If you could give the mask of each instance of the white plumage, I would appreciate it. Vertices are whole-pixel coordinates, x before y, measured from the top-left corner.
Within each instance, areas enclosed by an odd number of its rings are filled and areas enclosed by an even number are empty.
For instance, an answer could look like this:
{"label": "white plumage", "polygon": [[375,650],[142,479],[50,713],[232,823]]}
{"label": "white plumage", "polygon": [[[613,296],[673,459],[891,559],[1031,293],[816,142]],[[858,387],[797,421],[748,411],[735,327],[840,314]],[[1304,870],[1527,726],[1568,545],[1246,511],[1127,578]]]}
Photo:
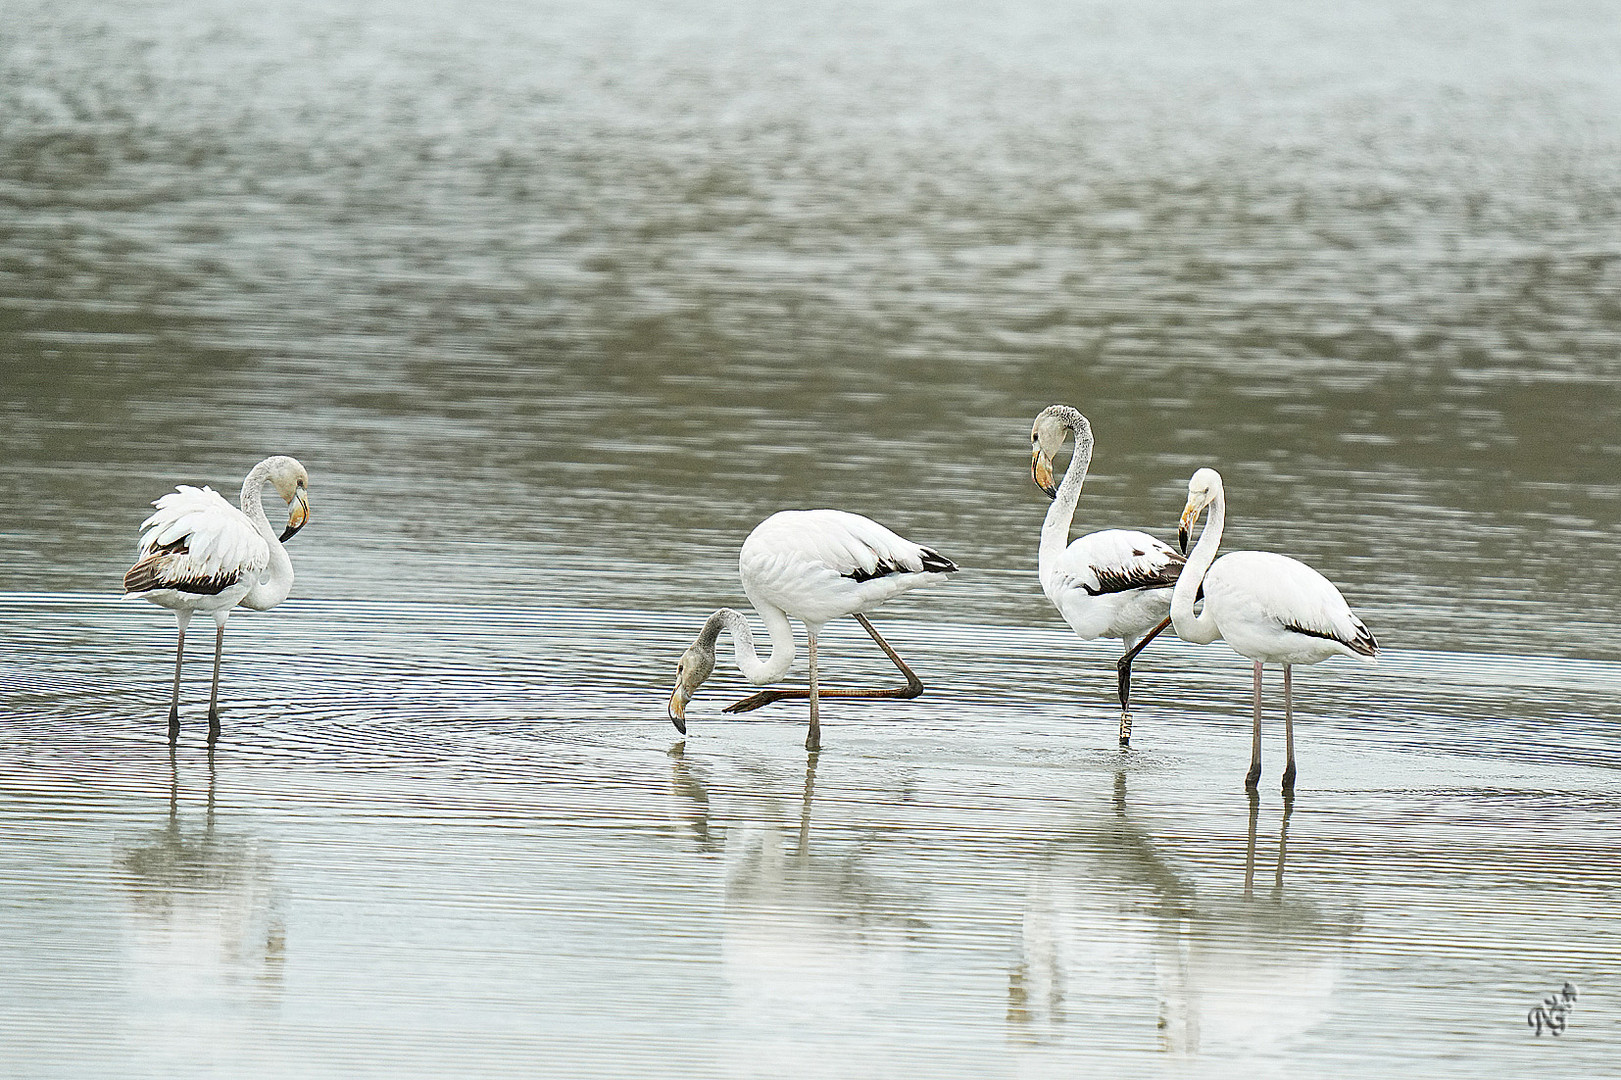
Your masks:
{"label": "white plumage", "polygon": [[[736,610],[724,607],[711,615],[697,639],[678,662],[677,683],[668,706],[668,715],[679,731],[685,732],[684,706],[714,668],[716,642],[722,629],[732,630],[739,669],[758,686],[778,681],[790,668],[796,651],[789,617],[806,624],[810,659],[809,690],[766,690],[726,708],[728,712],[745,712],[784,698],[810,698],[809,750],[819,748],[818,698],[825,696],[860,698],[910,698],[921,692],[923,685],[865,617],[865,613],[898,595],[956,570],[956,565],[933,550],[906,539],[866,517],[842,511],[822,509],[778,512],[759,524],[746,539],[739,554],[739,572],[744,591],[765,624],[773,646],[767,659],[759,658],[747,620]],[[819,690],[816,643],[823,625],[847,614],[855,617],[908,679],[906,687],[879,691]]]}
{"label": "white plumage", "polygon": [[[183,591],[193,611],[235,606],[269,564],[270,544],[256,529],[251,519],[209,487],[181,486],[155,501],[156,511],[143,522],[137,565],[150,558],[153,586],[128,594],[153,600],[156,591]],[[211,594],[196,589],[219,585],[222,591]]]}
{"label": "white plumage", "polygon": [[896,596],[929,582],[932,574],[956,568],[936,552],[904,538],[875,521],[853,513],[826,509],[777,512],[757,526],[745,541],[739,554],[739,571],[744,590],[756,608],[763,602],[819,628],[835,618],[872,610]]}
{"label": "white plumage", "polygon": [[1335,585],[1317,571],[1296,559],[1270,552],[1236,551],[1219,557],[1204,576],[1205,611],[1211,613],[1222,640],[1244,657],[1270,664],[1315,664],[1338,654],[1370,659],[1378,651],[1368,630],[1351,609]]}
{"label": "white plumage", "polygon": [[1169,613],[1170,590],[1184,560],[1173,548],[1147,533],[1133,530],[1112,529],[1089,533],[1072,541],[1060,554],[1043,563],[1038,560],[1038,572],[1045,594],[1081,639],[1118,638],[1129,641],[1149,631]]}
{"label": "white plumage", "polygon": [[[1375,662],[1379,649],[1373,634],[1352,611],[1335,585],[1313,568],[1293,558],[1270,552],[1240,551],[1216,557],[1225,523],[1225,497],[1221,474],[1209,468],[1198,470],[1189,482],[1189,498],[1181,519],[1180,540],[1185,549],[1189,531],[1207,506],[1211,513],[1173,593],[1171,615],[1178,636],[1201,645],[1221,640],[1253,662],[1254,708],[1251,764],[1245,787],[1255,790],[1260,774],[1261,679],[1264,663],[1283,664],[1286,714],[1286,765],[1282,780],[1285,791],[1292,791],[1296,773],[1292,731],[1292,665],[1317,663],[1340,654]],[[1202,585],[1204,606],[1197,616],[1193,609]]]}
{"label": "white plumage", "polygon": [[[1121,706],[1119,745],[1129,746],[1132,720],[1129,707],[1132,658],[1166,627],[1172,589],[1184,563],[1181,554],[1146,532],[1113,529],[1093,532],[1068,543],[1068,535],[1092,454],[1093,437],[1089,420],[1071,407],[1054,404],[1037,416],[1032,429],[1032,478],[1053,500],[1043,526],[1038,556],[1038,574],[1044,593],[1081,639],[1121,638],[1125,652],[1117,663],[1118,690]],[[1076,440],[1071,462],[1059,487],[1051,485],[1053,460],[1071,434]]]}
{"label": "white plumage", "polygon": [[[281,544],[303,527],[308,515],[307,472],[291,457],[277,456],[259,462],[244,481],[239,510],[210,488],[183,485],[155,501],[156,511],[143,522],[137,560],[124,576],[125,598],[144,599],[174,611],[179,629],[169,724],[170,742],[178,739],[179,688],[186,628],[194,613],[204,612],[216,620],[216,648],[209,714],[209,745],[216,743],[219,732],[217,701],[224,628],[231,611],[238,606],[264,611],[280,603],[290,593],[293,577],[291,562]],[[271,530],[260,498],[263,486],[268,481],[292,507],[286,531],[278,538]]]}

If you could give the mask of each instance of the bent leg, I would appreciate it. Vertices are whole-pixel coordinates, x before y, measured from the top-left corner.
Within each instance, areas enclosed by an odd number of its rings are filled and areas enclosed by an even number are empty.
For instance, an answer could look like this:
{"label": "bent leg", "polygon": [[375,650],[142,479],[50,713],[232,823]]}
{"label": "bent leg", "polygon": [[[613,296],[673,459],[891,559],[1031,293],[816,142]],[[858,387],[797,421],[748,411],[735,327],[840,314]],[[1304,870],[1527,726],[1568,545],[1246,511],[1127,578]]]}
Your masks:
{"label": "bent leg", "polygon": [[1129,710],[1131,665],[1135,656],[1170,625],[1171,620],[1167,617],[1156,626],[1145,636],[1134,644],[1129,644],[1125,653],[1117,662],[1118,690],[1121,707],[1121,718],[1119,736],[1119,746],[1128,748],[1132,727],[1132,720]]}
{"label": "bent leg", "polygon": [[[854,699],[908,699],[918,697],[924,689],[924,684],[863,614],[857,613],[854,617],[864,628],[905,677],[907,683],[902,687],[873,690],[836,689],[819,689],[817,696]],[[751,711],[780,700],[801,699],[811,696],[810,690],[795,688],[771,688],[756,693],[725,708],[725,713],[741,713]]]}

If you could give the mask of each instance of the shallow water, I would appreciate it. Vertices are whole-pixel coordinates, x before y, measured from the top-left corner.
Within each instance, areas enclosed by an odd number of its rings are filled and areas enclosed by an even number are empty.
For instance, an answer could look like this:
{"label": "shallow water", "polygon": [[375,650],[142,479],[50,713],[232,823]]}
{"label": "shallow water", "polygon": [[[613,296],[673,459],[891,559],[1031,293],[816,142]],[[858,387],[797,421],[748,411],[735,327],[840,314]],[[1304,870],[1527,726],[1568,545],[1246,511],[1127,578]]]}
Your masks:
{"label": "shallow water", "polygon": [[[1616,872],[1621,504],[1621,29],[1602,4],[1362,4],[1355,11],[1233,3],[952,5],[501,4],[231,5],[202,0],[106,5],[22,0],[0,18],[0,703],[0,1075],[1399,1075],[1600,1074],[1613,1059]],[[1286,550],[1330,574],[1387,647],[1377,669],[1337,661],[1298,673],[1301,791],[1285,815],[1272,727],[1259,802],[1244,797],[1249,669],[1226,649],[1155,644],[1138,664],[1136,750],[1113,750],[1112,649],[1076,642],[1042,599],[1033,568],[1044,499],[1028,480],[1029,421],[1053,400],[1088,412],[1099,444],[1076,529],[1128,524],[1169,536],[1196,466],[1222,468],[1232,502],[1227,546]],[[745,684],[726,670],[695,700],[686,741],[662,717],[674,659],[712,607],[738,603],[736,545],[772,509],[815,504],[865,512],[958,560],[964,572],[875,619],[931,687],[919,702],[830,706],[822,755],[806,759],[800,710],[721,715]],[[173,619],[114,597],[148,501],[179,481],[233,491],[254,460],[293,452],[312,472],[312,522],[293,544],[294,599],[230,624],[223,681],[225,739],[210,761],[200,742],[209,635],[193,635],[182,742],[172,758],[162,737]],[[855,626],[829,627],[827,677],[876,684],[894,676]],[[1565,1035],[1535,1037],[1525,1012],[1568,980],[1582,992]]]}
{"label": "shallow water", "polygon": [[[629,650],[623,671],[590,673],[579,644],[680,639],[683,619],[615,610],[477,609],[292,601],[271,619],[248,621],[227,668],[226,738],[210,760],[195,720],[171,757],[159,715],[161,632],[136,626],[118,602],[44,594],[5,599],[0,616],[38,634],[11,656],[13,717],[4,749],[7,1036],[21,1075],[400,1074],[848,1075],[1269,1074],[1472,1075],[1487,1055],[1504,1076],[1544,1067],[1599,1071],[1613,1059],[1615,939],[1603,917],[1621,889],[1610,855],[1621,798],[1608,705],[1621,687],[1621,667],[1605,662],[1504,663],[1492,657],[1395,651],[1375,670],[1328,665],[1300,677],[1301,794],[1289,805],[1276,796],[1276,745],[1257,801],[1239,791],[1247,754],[1243,662],[1172,644],[1141,665],[1136,751],[1112,751],[1105,649],[1076,647],[1065,631],[892,620],[893,638],[939,685],[914,704],[829,707],[824,753],[804,754],[802,714],[728,720],[714,708],[745,687],[734,675],[706,689],[683,741],[658,716],[663,657]],[[1528,1034],[1525,1012],[1569,980],[1583,995],[1560,1044]],[[858,632],[829,631],[828,655],[868,677]],[[439,652],[417,648],[409,679],[382,673],[408,640],[459,642]],[[1077,670],[1073,687],[1023,684],[1050,656]],[[297,660],[265,665],[270,646]]]}

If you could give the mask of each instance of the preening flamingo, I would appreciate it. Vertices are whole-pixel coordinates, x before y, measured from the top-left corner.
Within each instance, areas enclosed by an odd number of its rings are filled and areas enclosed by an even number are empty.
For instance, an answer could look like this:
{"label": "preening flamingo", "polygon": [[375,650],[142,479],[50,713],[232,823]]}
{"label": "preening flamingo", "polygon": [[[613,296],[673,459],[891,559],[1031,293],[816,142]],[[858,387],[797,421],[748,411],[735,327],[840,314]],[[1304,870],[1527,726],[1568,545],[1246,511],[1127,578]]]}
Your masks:
{"label": "preening flamingo", "polygon": [[[1201,468],[1190,478],[1188,499],[1181,518],[1179,541],[1185,552],[1190,531],[1206,507],[1211,512],[1172,595],[1171,619],[1179,637],[1201,645],[1220,639],[1253,663],[1254,711],[1251,763],[1244,786],[1254,792],[1261,772],[1261,697],[1263,664],[1272,663],[1283,665],[1287,763],[1281,780],[1284,792],[1292,792],[1296,775],[1292,726],[1291,666],[1316,663],[1340,654],[1376,662],[1379,647],[1373,635],[1350,608],[1336,586],[1316,570],[1293,558],[1270,552],[1238,551],[1216,558],[1224,526],[1226,506],[1222,478],[1214,469]],[[1197,616],[1193,609],[1202,585],[1204,606]]]}
{"label": "preening flamingo", "polygon": [[[156,511],[144,521],[137,561],[124,575],[125,598],[145,599],[174,611],[178,628],[175,668],[169,723],[170,743],[177,741],[179,732],[179,689],[187,624],[196,612],[208,613],[216,623],[216,643],[209,711],[209,746],[219,740],[218,689],[224,630],[229,614],[238,606],[267,611],[289,596],[293,580],[292,564],[282,544],[305,525],[309,511],[307,470],[294,458],[274,455],[256,464],[242,483],[239,511],[212,489],[184,486],[155,500]],[[287,528],[279,537],[271,529],[261,499],[264,484],[270,483],[291,507]]]}

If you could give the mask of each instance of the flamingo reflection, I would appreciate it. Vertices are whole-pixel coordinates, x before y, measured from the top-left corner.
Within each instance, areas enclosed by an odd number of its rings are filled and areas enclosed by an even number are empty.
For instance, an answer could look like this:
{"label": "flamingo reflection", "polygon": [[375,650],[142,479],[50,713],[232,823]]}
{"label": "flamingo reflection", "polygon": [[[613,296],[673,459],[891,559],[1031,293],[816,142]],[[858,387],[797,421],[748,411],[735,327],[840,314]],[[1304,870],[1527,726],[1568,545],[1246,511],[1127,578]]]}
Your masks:
{"label": "flamingo reflection", "polygon": [[807,1027],[877,1035],[873,1017],[900,1014],[916,989],[906,955],[921,924],[917,912],[926,909],[921,897],[872,872],[870,865],[884,839],[880,829],[842,822],[818,826],[814,819],[819,753],[807,753],[802,779],[785,777],[780,770],[755,767],[747,783],[725,800],[724,813],[713,806],[700,766],[672,751],[672,790],[682,804],[683,829],[702,850],[718,850],[725,859],[724,898],[719,910],[720,966],[726,985],[733,1044],[750,1052],[752,1062],[771,1059],[773,1046],[788,1054]]}
{"label": "flamingo reflection", "polygon": [[117,860],[129,906],[125,951],[136,984],[160,1006],[165,1002],[176,1006],[197,1001],[266,1001],[280,997],[285,954],[285,929],[274,887],[272,862],[251,837],[226,831],[219,826],[216,799],[217,776],[210,752],[205,807],[200,825],[186,822],[181,810],[180,772],[171,748],[167,814],[163,825],[125,848]]}
{"label": "flamingo reflection", "polygon": [[1111,810],[1084,831],[1055,844],[1032,864],[1017,960],[1009,977],[1008,1016],[1010,1039],[1021,1044],[1057,1043],[1072,1035],[1096,1041],[1100,1022],[1126,1045],[1152,1045],[1179,1055],[1236,1054],[1257,1062],[1326,1018],[1341,966],[1341,953],[1356,927],[1355,912],[1336,911],[1288,894],[1284,886],[1288,826],[1293,803],[1286,799],[1278,826],[1277,858],[1269,897],[1255,895],[1260,799],[1250,799],[1242,887],[1212,890],[1175,865],[1172,842],[1159,840],[1136,819],[1127,802],[1125,772],[1116,772]]}

